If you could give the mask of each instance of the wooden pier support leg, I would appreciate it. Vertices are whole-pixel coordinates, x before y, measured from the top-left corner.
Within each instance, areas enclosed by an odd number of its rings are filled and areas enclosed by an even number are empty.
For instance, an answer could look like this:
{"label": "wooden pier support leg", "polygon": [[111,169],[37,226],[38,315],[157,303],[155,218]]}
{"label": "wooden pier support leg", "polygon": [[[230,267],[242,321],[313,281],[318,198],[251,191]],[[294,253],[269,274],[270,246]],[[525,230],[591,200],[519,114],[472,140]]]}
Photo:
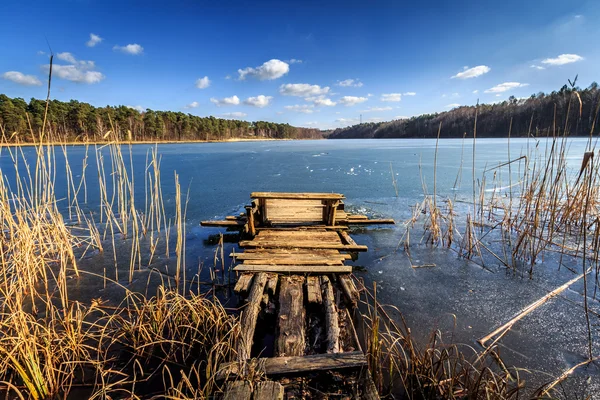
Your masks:
{"label": "wooden pier support leg", "polygon": [[254,218],[254,210],[252,206],[246,206],[245,209],[246,209],[246,213],[248,226],[248,230],[251,235],[254,236],[256,235],[255,223]]}
{"label": "wooden pier support leg", "polygon": [[322,302],[321,287],[320,282],[318,276],[308,276],[306,284],[307,292],[307,299],[309,303],[321,304]]}
{"label": "wooden pier support leg", "polygon": [[323,276],[321,277],[323,293],[323,301],[326,311],[327,342],[327,353],[336,353],[340,352],[339,339],[340,331],[335,297],[334,296],[332,284],[327,276]]}
{"label": "wooden pier support leg", "polygon": [[228,382],[224,396],[224,400],[250,400],[252,396],[252,389],[250,383],[246,381],[234,381],[232,382]]}
{"label": "wooden pier support leg", "polygon": [[277,356],[299,356],[304,355],[305,347],[305,315],[303,290],[304,276],[293,275],[295,276],[281,276],[279,300],[280,307],[278,319],[278,336],[276,340],[276,352]]}
{"label": "wooden pier support leg", "polygon": [[267,274],[262,272],[255,275],[248,299],[248,303],[246,307],[242,312],[241,321],[241,332],[238,345],[238,361],[244,361],[250,357],[257,320],[258,315],[260,311],[264,290],[267,280]]}
{"label": "wooden pier support leg", "polygon": [[272,381],[264,381],[256,384],[256,388],[253,396],[253,400],[283,400],[284,394],[284,387],[280,383]]}

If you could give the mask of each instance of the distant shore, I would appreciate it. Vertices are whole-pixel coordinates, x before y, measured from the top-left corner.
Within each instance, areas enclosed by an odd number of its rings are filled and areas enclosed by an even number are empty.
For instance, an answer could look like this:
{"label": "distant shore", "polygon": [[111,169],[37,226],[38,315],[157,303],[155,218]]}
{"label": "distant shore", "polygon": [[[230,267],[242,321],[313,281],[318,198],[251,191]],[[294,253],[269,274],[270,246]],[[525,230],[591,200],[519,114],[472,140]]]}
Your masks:
{"label": "distant shore", "polygon": [[[138,141],[94,141],[80,142],[76,141],[68,142],[45,142],[42,144],[55,146],[66,145],[70,146],[77,145],[104,145],[113,143],[126,144],[179,144],[202,143],[216,143],[239,142],[275,141],[309,140],[323,140],[321,139],[288,139],[266,138],[229,138],[231,139],[215,140],[183,140],[179,141],[175,140],[157,141],[142,140]],[[18,147],[39,145],[39,142],[24,142],[20,143],[0,143],[0,147]]]}

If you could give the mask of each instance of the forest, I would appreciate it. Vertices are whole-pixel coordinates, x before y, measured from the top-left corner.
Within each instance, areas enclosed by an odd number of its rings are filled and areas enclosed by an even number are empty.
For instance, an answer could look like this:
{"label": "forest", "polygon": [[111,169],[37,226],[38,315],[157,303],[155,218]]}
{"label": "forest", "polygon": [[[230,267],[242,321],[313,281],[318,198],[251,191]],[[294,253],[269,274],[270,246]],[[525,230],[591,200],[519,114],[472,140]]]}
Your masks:
{"label": "forest", "polygon": [[[96,142],[110,140],[135,141],[160,141],[223,140],[242,138],[305,139],[319,139],[323,137],[320,130],[294,127],[288,124],[259,121],[255,122],[209,117],[201,117],[181,112],[146,110],[141,112],[126,106],[117,106],[95,107],[90,104],[73,100],[66,102],[51,99],[48,104],[47,125],[46,131],[55,142]],[[28,104],[23,98],[12,98],[0,93],[0,132],[4,132],[5,140],[12,143],[25,143],[34,141],[33,133],[37,135],[40,131],[43,124],[46,105],[45,101],[32,98]]]}
{"label": "forest", "polygon": [[567,127],[567,134],[573,136],[584,136],[589,135],[594,125],[598,123],[598,113],[600,101],[600,90],[595,82],[585,89],[565,85],[558,91],[547,94],[542,93],[534,94],[527,98],[516,99],[513,95],[508,100],[493,104],[480,104],[476,106],[461,106],[446,112],[422,115],[406,119],[375,123],[364,123],[327,132],[326,137],[333,139],[370,138],[436,138],[441,123],[440,138],[461,138],[467,135],[473,136],[475,117],[477,113],[477,137],[506,137],[510,134],[515,137],[540,136],[550,136],[563,133]]}

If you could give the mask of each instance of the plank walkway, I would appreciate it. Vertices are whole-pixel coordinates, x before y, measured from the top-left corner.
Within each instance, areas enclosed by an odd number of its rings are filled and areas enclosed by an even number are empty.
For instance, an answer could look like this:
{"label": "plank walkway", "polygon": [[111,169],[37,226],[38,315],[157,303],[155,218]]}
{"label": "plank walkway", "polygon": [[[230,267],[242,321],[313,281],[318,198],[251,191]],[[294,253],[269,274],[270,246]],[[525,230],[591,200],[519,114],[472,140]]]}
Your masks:
{"label": "plank walkway", "polygon": [[[297,193],[253,192],[245,214],[227,217],[222,221],[202,221],[202,226],[224,227],[230,229],[239,229],[246,237],[238,243],[244,252],[230,254],[236,264],[233,269],[239,274],[234,290],[245,302],[240,321],[241,327],[236,359],[222,365],[217,373],[217,380],[226,381],[224,399],[276,399],[304,397],[293,383],[300,379],[325,389],[334,371],[343,371],[343,377],[351,383],[345,396],[354,398],[379,399],[378,395],[367,368],[367,362],[351,318],[359,300],[359,294],[351,277],[352,267],[344,264],[361,252],[368,251],[367,246],[357,244],[347,232],[349,225],[390,224],[395,222],[388,219],[370,220],[365,216],[345,213],[342,194],[330,193]],[[272,336],[272,356],[262,356],[267,336]],[[255,381],[249,377],[263,375],[269,380]],[[337,387],[337,397],[346,389]],[[264,335],[269,329],[273,330],[272,335]]]}

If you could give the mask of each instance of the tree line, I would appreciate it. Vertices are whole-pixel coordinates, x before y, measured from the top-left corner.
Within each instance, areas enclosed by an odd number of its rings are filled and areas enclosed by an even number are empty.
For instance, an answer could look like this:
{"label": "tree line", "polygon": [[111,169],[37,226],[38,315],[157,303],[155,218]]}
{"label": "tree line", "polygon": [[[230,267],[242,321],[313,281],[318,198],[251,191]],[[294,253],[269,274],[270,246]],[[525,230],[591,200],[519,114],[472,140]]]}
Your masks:
{"label": "tree line", "polygon": [[597,130],[600,95],[598,84],[594,82],[586,89],[565,85],[559,90],[548,94],[542,93],[534,94],[527,98],[516,99],[513,95],[508,100],[494,104],[481,104],[477,106],[461,106],[446,112],[423,115],[406,119],[375,123],[364,123],[327,132],[326,137],[334,139],[357,138],[436,138],[441,123],[440,137],[449,138],[461,138],[467,135],[472,137],[477,113],[477,137],[507,137],[509,133],[516,137],[561,135],[588,136],[594,126]]}
{"label": "tree line", "polygon": [[[198,140],[223,140],[239,138],[309,139],[323,137],[319,129],[299,128],[286,124],[261,121],[252,122],[211,117],[201,117],[182,112],[146,110],[141,111],[125,106],[117,106],[95,107],[90,104],[73,100],[66,102],[50,99],[48,107],[46,131],[55,142],[93,142],[116,139],[126,141],[175,141]],[[43,127],[46,105],[45,101],[32,98],[28,104],[23,98],[12,98],[0,93],[0,131],[4,132],[5,140],[15,143],[33,142]]]}

